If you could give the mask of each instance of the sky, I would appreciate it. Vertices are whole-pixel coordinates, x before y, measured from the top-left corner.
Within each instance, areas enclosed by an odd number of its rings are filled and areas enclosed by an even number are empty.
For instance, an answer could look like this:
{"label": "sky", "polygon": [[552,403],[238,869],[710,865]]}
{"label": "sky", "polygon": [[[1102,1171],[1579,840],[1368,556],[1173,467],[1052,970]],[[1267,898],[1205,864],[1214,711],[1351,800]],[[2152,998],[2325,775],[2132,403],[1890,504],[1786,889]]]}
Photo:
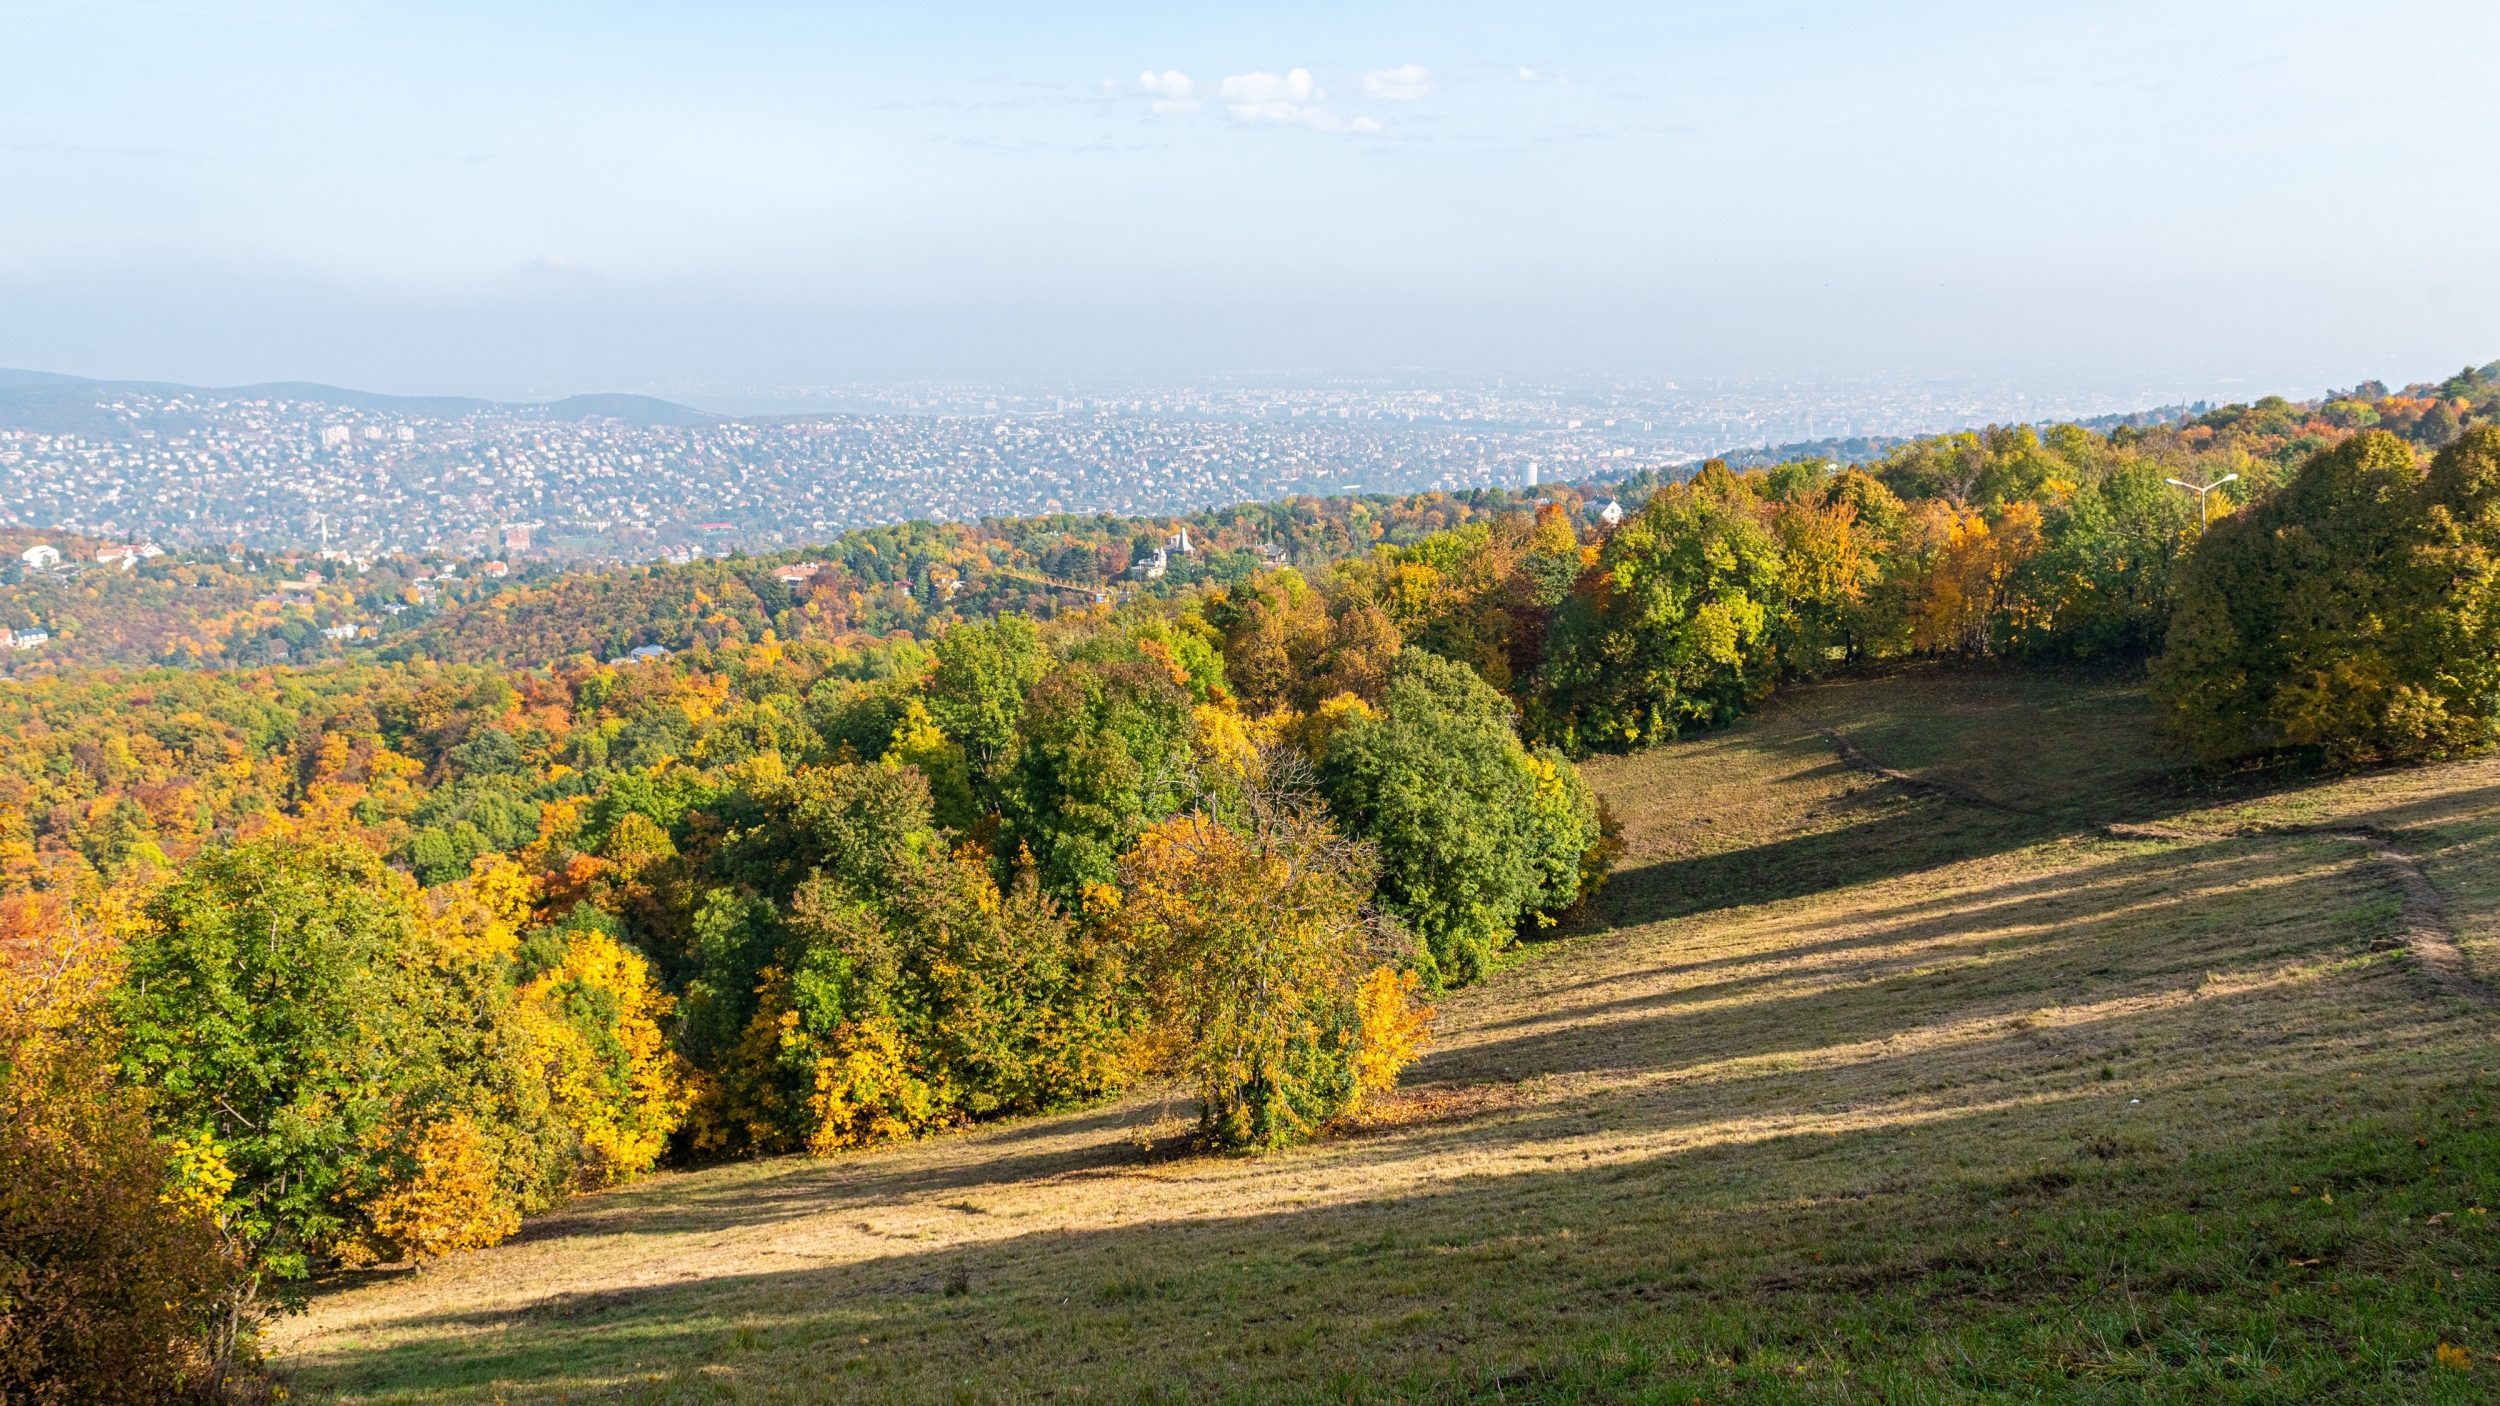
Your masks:
{"label": "sky", "polygon": [[2161,374],[2312,391],[2374,375],[2397,383],[2500,357],[2500,89],[2479,57],[2500,50],[2500,4],[2415,1],[2160,4],[1435,3],[682,4],[328,0],[0,0],[0,366],[211,383],[310,378],[382,390],[519,396],[614,388],[702,396],[917,378],[1062,382],[1293,374],[2091,378]]}

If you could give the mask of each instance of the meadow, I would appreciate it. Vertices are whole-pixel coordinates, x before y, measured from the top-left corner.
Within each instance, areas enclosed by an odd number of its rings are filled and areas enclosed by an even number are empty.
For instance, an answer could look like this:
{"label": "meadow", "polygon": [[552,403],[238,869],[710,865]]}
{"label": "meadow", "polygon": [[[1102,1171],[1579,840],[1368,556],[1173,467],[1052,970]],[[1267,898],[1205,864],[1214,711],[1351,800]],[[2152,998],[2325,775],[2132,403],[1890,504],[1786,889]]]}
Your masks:
{"label": "meadow", "polygon": [[2500,1077],[2500,758],[2347,775],[2212,781],[2169,751],[2133,678],[1924,668],[1797,689],[1727,730],[1585,768],[1624,826],[1617,876],[1580,917],[1441,1004],[1436,1044],[1390,1094],[1329,1139],[1264,1156],[1190,1151],[1187,1101],[1172,1092],[830,1158],[772,1157],[656,1177],[574,1201],[493,1250],[325,1281],[307,1315],[273,1325],[272,1359],[297,1397],[348,1402],[1801,1401],[2486,1401],[2500,1381]]}

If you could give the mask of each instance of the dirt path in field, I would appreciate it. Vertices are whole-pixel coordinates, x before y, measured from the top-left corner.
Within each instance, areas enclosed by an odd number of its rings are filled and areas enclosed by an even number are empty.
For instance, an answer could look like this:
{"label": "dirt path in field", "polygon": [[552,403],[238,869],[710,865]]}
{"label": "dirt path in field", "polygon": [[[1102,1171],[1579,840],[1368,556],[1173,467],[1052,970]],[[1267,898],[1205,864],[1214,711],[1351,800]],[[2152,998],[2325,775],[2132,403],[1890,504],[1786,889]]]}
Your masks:
{"label": "dirt path in field", "polygon": [[[2429,984],[2441,992],[2486,1005],[2500,1003],[2500,995],[2470,972],[2442,896],[2398,833],[2369,826],[2294,825],[2204,829],[2153,823],[2104,822],[2087,826],[2107,838],[2201,843],[2293,837],[2328,837],[2361,846],[2400,901],[2400,940]],[[1950,779],[1920,775],[1882,764],[1833,727],[1809,723],[1848,768],[1883,780],[1911,793],[2028,819],[2058,822],[2061,818],[2041,810],[2012,804]]]}

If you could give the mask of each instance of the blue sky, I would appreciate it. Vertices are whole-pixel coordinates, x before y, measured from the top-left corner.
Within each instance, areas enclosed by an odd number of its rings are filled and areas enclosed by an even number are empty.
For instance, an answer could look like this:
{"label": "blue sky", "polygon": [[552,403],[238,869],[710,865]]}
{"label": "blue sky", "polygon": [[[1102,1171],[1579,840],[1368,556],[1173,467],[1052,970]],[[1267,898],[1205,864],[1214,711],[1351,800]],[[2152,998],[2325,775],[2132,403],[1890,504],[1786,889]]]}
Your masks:
{"label": "blue sky", "polygon": [[1080,4],[379,4],[321,0],[3,0],[0,19],[0,365],[217,381],[306,376],[390,389],[499,393],[786,386],[904,377],[1123,376],[1408,367],[1430,371],[2072,377],[2143,371],[2311,382],[2435,374],[2500,355],[2499,91],[2482,58],[2500,48],[2500,6],[2481,4]]}

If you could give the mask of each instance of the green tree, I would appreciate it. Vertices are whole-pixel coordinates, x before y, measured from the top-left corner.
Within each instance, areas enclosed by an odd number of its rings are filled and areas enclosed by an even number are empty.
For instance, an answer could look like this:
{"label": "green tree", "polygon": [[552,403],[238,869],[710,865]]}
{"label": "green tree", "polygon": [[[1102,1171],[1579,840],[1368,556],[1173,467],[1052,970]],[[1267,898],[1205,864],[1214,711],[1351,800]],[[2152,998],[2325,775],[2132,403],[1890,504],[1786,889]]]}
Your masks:
{"label": "green tree", "polygon": [[937,661],[924,691],[928,710],[946,735],[965,748],[978,777],[994,781],[1010,763],[1019,738],[1026,694],[1046,674],[1050,662],[1034,622],[1021,615],[1003,615],[994,619],[955,626],[936,642]]}
{"label": "green tree", "polygon": [[371,1148],[395,1109],[436,1061],[412,952],[422,919],[411,887],[352,846],[264,841],[209,850],[147,908],[142,929],[131,943],[118,1010],[128,1033],[125,1064],[131,1078],[154,1093],[159,1121],[174,1135],[214,1148],[236,1179],[225,1213],[257,1268],[281,1278],[299,1278],[358,1231],[349,1208],[357,1197],[378,1190],[383,1172]]}
{"label": "green tree", "polygon": [[1190,788],[1192,717],[1189,696],[1162,663],[1103,664],[1070,663],[1054,671],[1033,689],[1015,766],[1005,790],[1002,853],[1012,857],[1019,846],[1030,851],[1045,890],[1064,902],[1079,902],[1088,886],[1114,883],[1118,860],[1145,827],[1170,814]]}
{"label": "green tree", "polygon": [[122,1061],[128,1078],[147,1089],[160,1127],[233,1175],[218,1214],[245,1261],[262,1281],[298,1281],[324,1260],[393,1251],[366,1215],[371,1204],[408,1181],[410,1141],[444,1118],[469,1115],[491,1129],[494,1185],[515,1206],[543,1205],[563,1179],[560,1134],[508,1023],[509,969],[496,953],[438,946],[412,883],[352,843],[277,837],[210,849],[145,908],[115,1005],[127,1035]]}
{"label": "green tree", "polygon": [[2130,461],[2078,486],[2046,515],[2043,548],[2018,566],[2005,632],[2008,651],[2018,656],[2084,658],[2146,654],[2158,647],[2174,607],[2177,573],[2197,530],[2195,500],[2163,482],[2163,471],[2148,461]]}
{"label": "green tree", "polygon": [[1476,980],[1526,916],[1551,895],[1566,904],[1578,889],[1557,870],[1557,856],[1585,821],[1594,842],[1594,809],[1582,810],[1583,795],[1555,778],[1556,794],[1540,796],[1538,768],[1513,731],[1508,702],[1466,667],[1411,647],[1399,655],[1380,714],[1348,720],[1331,738],[1319,766],[1319,785],[1344,830],[1378,847],[1382,902],[1421,936],[1426,973],[1447,984]]}
{"label": "green tree", "polygon": [[1606,541],[1593,579],[1563,609],[1554,625],[1536,700],[1540,732],[1565,745],[1632,745],[1664,740],[1687,728],[1724,725],[1770,688],[1776,664],[1772,624],[1781,603],[1783,564],[1779,542],[1758,520],[1750,493],[1723,472],[1713,480],[1664,488]]}
{"label": "green tree", "polygon": [[2438,755],[2491,741],[2500,707],[2500,570],[2494,567],[2500,539],[2500,428],[2474,430],[2442,451],[2426,475],[2405,442],[2383,431],[2367,431],[2307,460],[2281,493],[2209,530],[2185,570],[2178,611],[2153,674],[2154,691],[2180,733],[2209,763],[2291,752],[2341,764],[2368,758]]}
{"label": "green tree", "polygon": [[821,873],[863,897],[887,892],[900,878],[912,854],[935,843],[930,788],[920,771],[907,765],[845,763],[831,766],[809,766],[759,782],[721,807],[735,828],[718,861],[719,872],[784,902],[812,873]]}

